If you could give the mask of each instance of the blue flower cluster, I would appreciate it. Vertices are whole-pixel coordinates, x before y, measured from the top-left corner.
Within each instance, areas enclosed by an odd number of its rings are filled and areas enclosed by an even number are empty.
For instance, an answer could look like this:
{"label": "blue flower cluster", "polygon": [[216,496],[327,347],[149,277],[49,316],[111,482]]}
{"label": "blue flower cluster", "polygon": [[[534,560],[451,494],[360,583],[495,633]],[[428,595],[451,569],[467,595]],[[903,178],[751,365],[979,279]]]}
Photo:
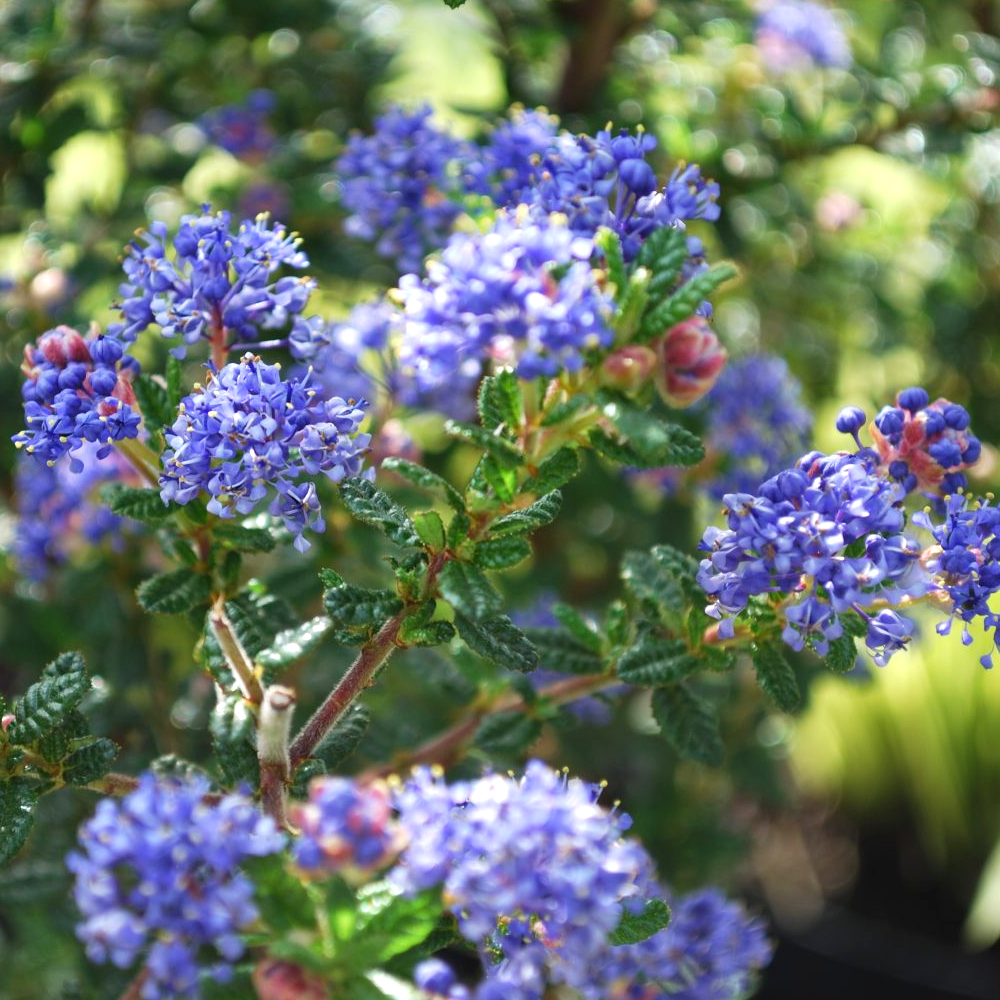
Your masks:
{"label": "blue flower cluster", "polygon": [[465,937],[480,945],[486,978],[475,993],[478,1000],[540,1000],[548,983],[569,985],[590,1000],[601,997],[596,964],[605,954],[609,935],[618,926],[628,899],[642,898],[651,886],[651,861],[639,843],[622,837],[631,822],[624,814],[606,811],[597,804],[600,787],[572,779],[533,760],[521,780],[495,775],[447,786],[426,770],[419,771],[397,792],[396,805],[409,842],[390,878],[410,893],[439,886]]}
{"label": "blue flower cluster", "polygon": [[242,222],[234,233],[229,212],[210,213],[206,206],[201,215],[184,217],[168,254],[166,225],[156,221],[127,247],[123,265],[127,280],[121,287],[121,322],[111,329],[129,343],[143,330],[156,324],[166,338],[182,340],[171,352],[183,358],[187,346],[203,340],[213,341],[225,350],[240,350],[261,340],[262,332],[283,330],[291,324],[300,322],[315,283],[310,277],[276,276],[281,267],[300,269],[310,266],[298,237],[264,215]]}
{"label": "blue flower cluster", "polygon": [[51,465],[68,453],[73,471],[81,471],[82,463],[71,454],[88,442],[98,445],[97,458],[103,458],[109,453],[114,442],[138,436],[140,419],[133,407],[135,402],[132,381],[139,372],[139,366],[116,337],[100,335],[95,329],[86,339],[70,327],[60,326],[43,334],[35,345],[25,346],[22,370],[26,378],[22,386],[26,429],[12,436],[15,446],[39,461]]}
{"label": "blue flower cluster", "polygon": [[[941,524],[932,524],[928,510],[914,515],[913,521],[931,532],[937,544],[927,551],[923,562],[951,601],[950,617],[936,627],[939,633],[948,634],[955,617],[965,622],[962,638],[967,645],[973,641],[967,624],[981,617],[986,628],[993,631],[995,646],[1000,638],[1000,615],[990,608],[989,600],[1000,588],[1000,512],[991,495],[982,501],[957,492],[944,501],[945,514]],[[981,657],[982,666],[992,668],[993,662],[992,652]]]}
{"label": "blue flower cluster", "polygon": [[405,314],[399,358],[404,372],[411,372],[420,391],[432,391],[454,376],[467,360],[491,356],[504,361],[515,361],[520,377],[554,376],[562,370],[575,371],[584,366],[586,352],[610,346],[614,336],[608,321],[613,305],[611,297],[601,289],[590,266],[593,243],[555,220],[530,221],[521,214],[513,218],[502,214],[486,234],[455,234],[437,259],[429,260],[425,280],[409,274],[401,280],[399,292]]}
{"label": "blue flower cluster", "polygon": [[471,158],[468,146],[432,124],[430,107],[425,106],[409,112],[394,106],[376,120],[373,136],[353,135],[334,166],[341,178],[343,204],[350,213],[345,226],[349,234],[374,242],[377,253],[394,261],[400,272],[420,270],[424,257],[444,244],[461,209],[459,200],[464,193],[460,164]]}
{"label": "blue flower cluster", "polygon": [[80,851],[71,853],[66,861],[75,878],[74,899],[84,919],[76,928],[91,961],[130,967],[144,951],[148,975],[140,995],[146,1000],[199,997],[200,951],[212,948],[218,958],[206,971],[218,980],[227,979],[244,950],[239,932],[258,917],[251,882],[238,868],[246,859],[276,853],[285,842],[272,820],[260,814],[248,798],[230,794],[211,806],[204,799],[209,790],[208,780],[160,781],[148,773],[141,778],[137,789],[120,801],[105,799],[79,833]]}
{"label": "blue flower cluster", "polygon": [[260,89],[250,93],[242,104],[229,105],[213,109],[201,117],[199,124],[209,141],[239,158],[249,160],[259,160],[267,156],[274,148],[275,135],[266,118],[275,108],[275,95],[269,90]]}
{"label": "blue flower cluster", "polygon": [[837,17],[823,4],[809,0],[777,0],[762,11],[757,23],[755,42],[769,64],[779,71],[804,65],[815,65],[825,67],[848,67],[851,62],[850,46]]}
{"label": "blue flower cluster", "polygon": [[211,497],[207,509],[222,518],[252,513],[273,488],[275,495],[269,508],[296,537],[294,545],[302,552],[310,546],[302,534],[305,529],[325,530],[314,478],[321,472],[334,482],[361,474],[363,458],[371,437],[357,432],[364,415],[364,403],[337,397],[326,399],[311,385],[310,378],[282,380],[279,365],[270,365],[247,353],[240,362],[227,365],[181,402],[176,422],[165,432],[167,448],[162,457],[161,494],[164,501],[186,504],[205,491]]}
{"label": "blue flower cluster", "polygon": [[466,166],[466,183],[471,190],[487,195],[499,207],[515,205],[530,199],[529,191],[536,182],[539,165],[551,146],[558,132],[558,118],[541,109],[528,109],[513,107],[507,121],[500,122],[489,135],[485,144]]}
{"label": "blue flower cluster", "polygon": [[[729,494],[723,499],[728,528],[707,528],[700,546],[710,554],[702,562],[697,580],[714,600],[707,613],[722,620],[719,631],[722,637],[733,636],[734,616],[745,610],[753,597],[779,598],[785,622],[782,639],[796,650],[808,644],[821,655],[827,654],[829,642],[844,634],[839,615],[852,609],[868,619],[866,608],[876,603],[899,604],[902,599],[923,596],[930,585],[919,563],[920,547],[902,534],[905,520],[902,505],[905,493],[901,486],[881,475],[877,457],[869,449],[853,454],[808,453],[794,466],[763,483],[758,494]],[[880,664],[906,644],[914,624],[890,609],[870,620],[866,642]]]}
{"label": "blue flower cluster", "polygon": [[42,582],[54,567],[66,562],[75,549],[83,545],[96,545],[105,540],[117,547],[123,542],[125,534],[133,530],[136,523],[117,517],[93,495],[103,483],[129,481],[132,470],[124,459],[114,451],[103,459],[97,457],[98,445],[85,442],[74,455],[82,467],[78,473],[70,470],[70,458],[64,457],[50,467],[26,458],[19,461],[16,474],[17,527],[12,543],[12,551],[21,573],[31,581]]}
{"label": "blue flower cluster", "polygon": [[751,994],[757,973],[769,963],[773,950],[761,921],[750,917],[740,904],[728,899],[720,890],[709,888],[669,900],[672,912],[670,926],[640,943],[608,948],[608,960],[601,973],[607,985],[606,1000],[741,1000]]}
{"label": "blue flower cluster", "polygon": [[954,493],[968,485],[963,470],[977,462],[981,454],[981,442],[969,431],[970,417],[965,408],[944,398],[930,402],[928,393],[922,387],[910,387],[897,394],[896,405],[883,407],[874,420],[870,430],[880,458],[890,477],[899,482],[908,493],[918,489],[926,491],[932,497]]}
{"label": "blue flower cluster", "polygon": [[300,832],[293,845],[293,855],[297,866],[309,875],[370,872],[386,866],[401,847],[399,826],[394,822],[391,798],[387,785],[374,783],[362,786],[347,778],[321,777],[310,782],[307,802],[294,805],[291,817]]}

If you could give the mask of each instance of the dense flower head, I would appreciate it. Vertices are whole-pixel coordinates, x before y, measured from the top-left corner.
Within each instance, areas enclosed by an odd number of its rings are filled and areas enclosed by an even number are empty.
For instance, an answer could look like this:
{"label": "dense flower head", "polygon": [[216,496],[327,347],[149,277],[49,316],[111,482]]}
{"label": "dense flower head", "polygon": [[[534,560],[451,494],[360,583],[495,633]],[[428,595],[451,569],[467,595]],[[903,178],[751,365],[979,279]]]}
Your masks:
{"label": "dense flower head", "polygon": [[651,862],[639,843],[622,837],[631,823],[626,815],[599,807],[600,789],[534,761],[528,764],[522,779],[493,775],[447,786],[427,770],[418,771],[397,793],[396,804],[409,843],[391,876],[405,891],[416,892],[439,886],[465,937],[479,944],[485,956],[485,980],[475,993],[480,1000],[539,1000],[548,983],[569,985],[591,1000],[601,996],[593,963],[603,954],[629,900],[644,898],[651,884]]}
{"label": "dense flower head", "polygon": [[116,516],[95,495],[99,486],[109,482],[127,482],[134,477],[126,461],[116,451],[102,459],[97,458],[98,445],[87,442],[74,455],[81,467],[79,472],[71,471],[69,457],[64,456],[49,467],[24,457],[18,461],[15,487],[18,521],[12,544],[12,551],[21,573],[29,579],[37,582],[46,579],[53,568],[66,562],[76,549],[108,540],[114,545],[120,544],[124,533],[133,530],[134,523]]}
{"label": "dense flower head", "polygon": [[[844,634],[840,615],[852,609],[868,619],[865,609],[877,601],[891,605],[926,593],[931,587],[919,563],[920,547],[904,535],[903,488],[880,474],[877,457],[869,449],[853,454],[808,453],[793,467],[763,483],[757,494],[729,494],[723,499],[727,528],[708,527],[700,547],[710,554],[702,562],[697,579],[712,600],[707,613],[722,620],[720,635],[733,635],[733,619],[756,597],[778,597],[783,601],[784,641],[797,650],[809,644],[821,655],[827,654],[829,643]],[[881,663],[909,639],[911,622],[901,618],[880,628],[869,628],[867,642]]]}
{"label": "dense flower head", "polygon": [[468,184],[471,189],[489,195],[499,207],[518,204],[525,199],[537,176],[538,166],[551,145],[558,131],[558,118],[541,109],[528,109],[514,106],[507,120],[499,124],[490,134],[485,144],[466,167]]}
{"label": "dense flower head", "polygon": [[981,453],[981,442],[969,431],[970,417],[965,408],[944,398],[930,402],[928,393],[920,387],[912,387],[898,392],[895,405],[883,407],[869,428],[881,461],[893,479],[899,481],[907,493],[919,489],[930,493],[949,494],[965,486],[967,481],[963,471],[978,461]]}
{"label": "dense flower head", "polygon": [[312,384],[309,373],[301,379],[282,380],[279,365],[269,365],[249,353],[240,362],[227,364],[220,372],[209,372],[206,383],[182,401],[175,423],[165,431],[167,448],[162,457],[161,494],[164,502],[188,503],[203,492],[209,494],[208,510],[221,517],[251,514],[273,490],[270,509],[296,537],[295,546],[302,551],[310,546],[301,533],[307,528],[325,530],[314,480],[320,472],[335,482],[361,474],[363,458],[371,437],[358,433],[366,403],[337,396],[326,399]]}
{"label": "dense flower head", "polygon": [[319,777],[310,783],[307,801],[294,805],[290,818],[300,831],[293,845],[293,855],[297,866],[309,875],[323,875],[334,872],[360,873],[373,871],[385,866],[392,860],[401,845],[399,829],[393,818],[392,804],[388,787],[380,782],[362,786],[350,779],[337,777]]}
{"label": "dense flower head", "polygon": [[268,116],[275,106],[275,97],[272,91],[260,89],[250,93],[242,103],[214,108],[201,117],[199,124],[209,141],[241,159],[256,160],[264,158],[272,151],[275,143],[275,135],[268,121]]}
{"label": "dense flower head", "polygon": [[[962,639],[967,644],[973,641],[967,624],[980,618],[986,628],[993,631],[995,645],[999,636],[1000,616],[990,608],[989,601],[1000,588],[1000,510],[990,496],[979,500],[963,493],[956,493],[944,500],[944,518],[939,524],[933,524],[927,511],[914,515],[914,522],[930,530],[936,543],[924,554],[924,563],[950,601],[950,617],[937,628],[942,635],[948,632],[955,617],[965,622]],[[982,664],[988,668],[993,666],[992,652],[981,657]]]}
{"label": "dense flower head", "polygon": [[659,187],[656,175],[644,157],[657,145],[656,138],[641,130],[634,136],[623,129],[616,135],[604,130],[593,136],[559,133],[535,169],[531,185],[523,189],[519,200],[545,212],[566,215],[570,229],[591,237],[603,226],[618,233],[626,260],[634,259],[648,234],[661,226],[680,226],[694,219],[716,220],[719,215],[718,205],[719,185],[704,178],[696,164],[678,166],[663,187]]}
{"label": "dense flower head", "polygon": [[808,446],[813,419],[801,399],[801,385],[781,358],[759,353],[729,362],[706,399],[706,450],[718,460],[704,486],[713,498],[720,499],[728,493],[753,493],[762,482],[792,464]]}
{"label": "dense flower head", "polygon": [[750,995],[757,973],[769,963],[773,950],[760,920],[751,917],[739,903],[728,899],[720,890],[709,888],[669,899],[672,911],[670,925],[640,943],[609,948],[600,974],[607,984],[606,1000],[739,1000]]}
{"label": "dense flower head", "polygon": [[461,164],[470,159],[469,146],[431,123],[431,108],[425,105],[410,112],[394,106],[376,120],[372,136],[352,135],[335,166],[341,178],[343,204],[350,213],[345,226],[348,234],[374,242],[377,253],[394,261],[401,272],[418,270],[425,256],[444,245],[461,210],[458,200],[464,192],[460,174]]}
{"label": "dense flower head", "polygon": [[97,457],[102,458],[109,453],[114,442],[138,436],[140,419],[134,408],[135,398],[132,383],[139,371],[138,363],[126,353],[124,345],[116,337],[103,335],[94,327],[86,338],[68,326],[59,326],[43,334],[36,343],[25,347],[22,368],[25,378],[22,388],[26,428],[12,437],[16,447],[40,462],[51,465],[68,453],[73,471],[80,471],[83,465],[73,454],[89,442],[98,445]]}
{"label": "dense flower head", "polygon": [[470,359],[481,364],[490,357],[514,362],[521,377],[553,376],[562,371],[580,370],[589,351],[610,346],[614,335],[608,321],[613,304],[609,295],[601,289],[589,264],[594,244],[555,220],[530,221],[521,213],[514,217],[502,215],[486,234],[455,234],[439,257],[429,260],[425,279],[410,274],[401,280],[399,292],[405,316],[399,357],[404,371],[412,372],[419,390],[432,390],[454,376]]}
{"label": "dense flower head", "polygon": [[112,329],[129,343],[142,331],[156,324],[166,338],[181,340],[171,351],[182,358],[188,345],[221,337],[228,350],[238,342],[257,342],[266,331],[282,331],[300,321],[314,285],[312,278],[277,274],[283,267],[298,270],[310,266],[299,237],[265,215],[241,222],[234,230],[229,212],[211,213],[206,205],[201,215],[184,216],[170,248],[165,224],[155,221],[147,231],[141,231],[126,249],[123,265],[127,280],[122,285],[121,322]]}
{"label": "dense flower head", "polygon": [[777,0],[763,9],[757,21],[755,41],[769,65],[778,70],[793,68],[805,65],[814,65],[826,67],[845,67],[851,64],[851,51],[842,27],[833,12],[822,4],[811,0]]}
{"label": "dense flower head", "polygon": [[147,1000],[199,997],[200,953],[211,948],[218,956],[207,972],[221,980],[231,975],[231,966],[245,951],[239,932],[257,918],[252,884],[238,867],[248,858],[276,853],[285,841],[272,820],[260,814],[250,800],[241,795],[228,795],[213,805],[205,802],[209,782],[199,777],[188,781],[160,780],[148,773],[140,778],[138,788],[120,801],[104,799],[91,819],[80,828],[80,850],[70,854],[66,863],[75,877],[74,897],[83,919],[76,930],[91,961],[128,968],[144,953],[148,975],[140,995]]}

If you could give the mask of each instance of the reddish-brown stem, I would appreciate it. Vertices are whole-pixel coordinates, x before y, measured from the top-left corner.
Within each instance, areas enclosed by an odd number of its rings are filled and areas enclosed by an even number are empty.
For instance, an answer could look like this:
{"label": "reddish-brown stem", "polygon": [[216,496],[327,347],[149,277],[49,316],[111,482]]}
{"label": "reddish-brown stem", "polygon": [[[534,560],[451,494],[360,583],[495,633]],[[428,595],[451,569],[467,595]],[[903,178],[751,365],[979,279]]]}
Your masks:
{"label": "reddish-brown stem", "polygon": [[120,996],[119,1000],[138,1000],[141,996],[143,988],[150,975],[148,968],[144,966],[135,977]]}
{"label": "reddish-brown stem", "polygon": [[225,612],[225,595],[217,595],[210,616],[211,628],[226,662],[239,688],[243,698],[255,705],[260,705],[263,695],[263,690],[252,661],[242,645]]}
{"label": "reddish-brown stem", "polygon": [[216,308],[213,314],[213,321],[211,325],[211,336],[210,340],[211,350],[211,359],[217,371],[222,369],[227,362],[228,356],[227,333],[220,314]]}
{"label": "reddish-brown stem", "polygon": [[[456,761],[474,736],[484,718],[497,714],[522,710],[528,706],[522,697],[511,693],[489,705],[474,711],[447,730],[410,751],[403,752],[389,764],[379,765],[362,773],[358,780],[369,781],[421,765],[448,766]],[[555,705],[566,704],[620,682],[613,675],[602,674],[570,677],[538,690],[538,698]]]}
{"label": "reddish-brown stem", "polygon": [[138,779],[133,776],[117,772],[110,772],[102,777],[90,782],[83,786],[89,790],[112,796],[124,796],[134,791],[138,786]]}

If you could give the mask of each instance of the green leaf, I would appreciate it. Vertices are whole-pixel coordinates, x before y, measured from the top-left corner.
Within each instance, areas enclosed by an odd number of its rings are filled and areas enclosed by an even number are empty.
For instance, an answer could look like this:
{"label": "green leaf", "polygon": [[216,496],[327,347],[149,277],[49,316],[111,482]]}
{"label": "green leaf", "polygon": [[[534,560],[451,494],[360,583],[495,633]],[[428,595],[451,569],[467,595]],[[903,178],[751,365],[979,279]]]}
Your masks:
{"label": "green leaf", "polygon": [[523,493],[533,493],[539,496],[543,496],[563,486],[580,472],[581,465],[577,449],[569,446],[565,446],[556,451],[540,464],[536,474],[527,480],[521,489]]}
{"label": "green leaf", "polygon": [[755,645],[752,649],[751,654],[759,685],[782,711],[790,712],[797,708],[802,700],[795,674],[778,645]]}
{"label": "green leaf", "polygon": [[441,477],[419,465],[398,457],[388,457],[383,462],[381,468],[396,473],[410,482],[426,490],[443,495],[451,507],[457,511],[463,511],[465,507],[461,494],[454,487]]}
{"label": "green leaf", "polygon": [[143,424],[151,432],[159,431],[163,426],[168,425],[173,421],[174,413],[169,400],[167,388],[152,376],[142,373],[134,380],[133,387],[139,407],[142,413]]}
{"label": "green leaf", "polygon": [[855,639],[850,635],[843,635],[837,639],[830,642],[825,662],[828,668],[837,673],[847,673],[855,667],[857,659],[857,651]]}
{"label": "green leaf", "polygon": [[159,523],[172,514],[172,508],[161,500],[158,489],[129,487],[119,484],[115,484],[106,488],[105,496],[112,512],[118,516],[131,518],[146,523]]}
{"label": "green leaf", "polygon": [[422,943],[438,926],[442,908],[439,895],[429,892],[409,897],[385,881],[369,884],[358,891],[358,922],[345,957],[356,970],[366,970],[382,964],[393,957]]}
{"label": "green leaf", "polygon": [[452,420],[448,420],[445,425],[446,432],[451,436],[464,441],[489,454],[503,466],[516,467],[523,463],[523,455],[516,445],[504,437],[478,426]]}
{"label": "green leaf", "polygon": [[47,667],[39,681],[31,685],[14,707],[15,720],[8,729],[8,738],[14,745],[25,745],[35,742],[67,721],[71,712],[89,690],[91,685],[82,657],[77,653],[67,653],[61,655]]}
{"label": "green leaf", "polygon": [[620,680],[632,684],[651,686],[675,683],[698,669],[698,660],[681,640],[646,638],[623,654],[617,664],[616,673]]}
{"label": "green leaf", "polygon": [[511,756],[521,756],[538,738],[543,728],[539,721],[520,712],[510,711],[485,716],[475,733],[474,743],[487,753]]}
{"label": "green leaf", "polygon": [[446,540],[444,525],[440,516],[435,510],[421,512],[414,515],[413,522],[418,535],[425,545],[433,551],[440,551],[445,548]]}
{"label": "green leaf", "polygon": [[515,432],[520,426],[523,415],[523,402],[517,377],[512,369],[506,368],[493,375],[485,377],[481,382],[478,395],[478,408],[483,428],[492,431],[500,426],[511,432]]}
{"label": "green leaf", "polygon": [[624,602],[618,600],[609,605],[605,618],[605,630],[612,647],[620,647],[627,642],[629,634],[629,623],[628,610]]}
{"label": "green leaf", "polygon": [[575,609],[566,604],[558,603],[553,606],[553,615],[571,635],[589,649],[598,654],[602,651],[603,643],[601,637],[593,623]]}
{"label": "green leaf", "polygon": [[0,865],[4,865],[18,852],[25,842],[34,822],[33,809],[38,797],[38,788],[36,782],[14,778],[0,784]]}
{"label": "green leaf", "polygon": [[260,910],[260,916],[272,939],[281,939],[295,934],[301,927],[314,930],[315,908],[309,893],[302,881],[286,864],[280,854],[248,859],[241,865],[250,876],[254,885],[254,899]]}
{"label": "green leaf", "polygon": [[[627,283],[625,268],[620,239],[617,233],[607,227],[602,227],[596,232],[595,243],[604,254],[609,281],[614,284],[619,294],[623,291]],[[657,229],[650,235],[649,240],[661,230]]]}
{"label": "green leaf", "polygon": [[110,739],[101,737],[92,740],[72,751],[63,762],[63,779],[71,785],[85,785],[106,775],[120,752],[120,747]]}
{"label": "green leaf", "polygon": [[513,511],[495,520],[490,527],[490,533],[494,535],[521,535],[530,533],[553,521],[558,514],[562,503],[561,491],[555,490],[526,507]]}
{"label": "green leaf", "polygon": [[647,238],[640,251],[637,262],[652,272],[647,291],[651,300],[658,303],[673,288],[688,257],[687,232],[684,228],[659,227]]}
{"label": "green leaf", "polygon": [[640,407],[621,395],[605,391],[602,395],[605,416],[612,420],[624,440],[615,440],[600,428],[592,429],[590,436],[592,443],[605,455],[624,464],[632,463],[642,468],[695,464],[704,458],[704,449],[698,437],[679,425],[670,423],[651,411]]}
{"label": "green leaf", "polygon": [[457,9],[465,4],[466,0],[444,0],[445,5],[452,9]]}
{"label": "green leaf", "polygon": [[167,396],[171,411],[176,412],[184,394],[182,387],[182,369],[180,361],[172,355],[168,355],[166,366],[166,378]]}
{"label": "green leaf", "polygon": [[517,490],[517,473],[515,469],[501,464],[491,454],[484,454],[474,472],[470,486],[478,492],[483,493],[487,492],[483,485],[492,488],[498,499],[503,503],[510,503],[515,497]]}
{"label": "green leaf", "polygon": [[503,537],[483,540],[476,545],[473,554],[473,561],[483,569],[497,570],[513,566],[528,558],[531,554],[531,546],[525,539],[514,537]]}
{"label": "green leaf", "polygon": [[466,538],[471,528],[471,521],[468,515],[463,512],[456,512],[449,524],[447,531],[447,543],[449,548],[457,549]]}
{"label": "green leaf", "polygon": [[460,614],[454,620],[460,637],[478,655],[504,668],[525,672],[534,670],[538,662],[538,654],[530,640],[507,616],[499,616],[487,621],[477,623]]}
{"label": "green leaf", "polygon": [[278,633],[269,647],[260,651],[254,658],[262,666],[273,669],[279,669],[303,657],[318,645],[332,626],[331,620],[324,616],[317,616],[304,623]]}
{"label": "green leaf", "polygon": [[718,720],[713,709],[682,684],[655,689],[652,696],[652,709],[654,718],[659,726],[662,734],[682,756],[710,766],[720,766],[723,758],[723,746],[718,727]]}
{"label": "green leaf", "polygon": [[345,585],[346,581],[341,575],[331,568],[321,568],[318,573],[322,585],[324,589],[331,589]]}
{"label": "green leaf", "polygon": [[538,664],[541,669],[570,674],[599,674],[605,671],[605,662],[601,656],[562,630],[539,628],[527,628],[525,633],[538,652]]}
{"label": "green leaf", "polygon": [[455,628],[450,622],[443,620],[436,620],[417,628],[401,631],[400,636],[400,642],[407,646],[413,646],[424,647],[440,645],[451,641],[455,634]]}
{"label": "green leaf", "polygon": [[404,509],[370,481],[360,478],[353,478],[344,481],[341,485],[341,495],[346,505],[357,519],[378,528],[394,543],[403,547],[421,547],[422,543],[413,525]]}
{"label": "green leaf", "polygon": [[388,590],[363,588],[352,585],[346,585],[324,592],[324,605],[335,625],[341,627],[381,626],[385,621],[402,610],[403,603],[397,596]]}
{"label": "green leaf", "polygon": [[565,421],[581,410],[591,405],[593,401],[587,395],[579,394],[571,397],[552,406],[540,423],[544,427],[550,427]]}
{"label": "green leaf", "polygon": [[262,528],[249,528],[237,524],[222,522],[212,526],[212,537],[223,546],[241,552],[269,552],[275,548],[276,540],[269,530]]}
{"label": "green leaf", "polygon": [[163,614],[176,614],[188,611],[200,605],[208,602],[211,596],[211,581],[208,576],[193,572],[187,568],[155,575],[138,586],[136,593],[139,603],[146,611]]}
{"label": "green leaf", "polygon": [[477,621],[493,618],[498,615],[502,608],[502,598],[479,568],[469,563],[450,561],[445,565],[438,578],[438,587],[441,595],[457,612]]}
{"label": "green leaf", "polygon": [[330,771],[335,771],[353,754],[360,743],[371,721],[370,713],[364,706],[354,705],[337,723],[316,750],[314,755],[323,761]]}
{"label": "green leaf", "polygon": [[256,731],[254,716],[246,702],[239,695],[230,694],[219,699],[211,715],[209,726],[213,742],[213,747],[220,770],[226,783],[231,786],[245,782],[252,787],[257,787],[259,780],[259,767],[255,745]]}
{"label": "green leaf", "polygon": [[616,946],[637,944],[648,939],[669,925],[671,914],[669,906],[662,899],[654,898],[646,901],[643,910],[637,913],[625,912],[618,926],[609,937],[609,942]]}
{"label": "green leaf", "polygon": [[694,314],[699,305],[720,285],[736,275],[736,269],[729,264],[720,264],[691,278],[667,299],[647,312],[642,322],[639,335],[635,341],[640,343],[656,338],[677,324]]}
{"label": "green leaf", "polygon": [[684,594],[675,574],[653,552],[631,551],[625,554],[622,563],[621,576],[628,590],[640,601],[648,601],[658,607],[670,610],[681,610],[685,605]]}

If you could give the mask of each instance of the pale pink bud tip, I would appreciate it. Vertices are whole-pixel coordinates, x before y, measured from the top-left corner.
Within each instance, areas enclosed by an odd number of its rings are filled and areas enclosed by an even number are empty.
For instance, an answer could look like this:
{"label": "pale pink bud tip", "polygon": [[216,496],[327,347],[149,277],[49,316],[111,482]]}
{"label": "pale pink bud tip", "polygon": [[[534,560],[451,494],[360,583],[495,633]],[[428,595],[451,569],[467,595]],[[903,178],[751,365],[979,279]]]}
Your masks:
{"label": "pale pink bud tip", "polygon": [[724,368],[728,355],[704,317],[694,316],[668,330],[654,345],[658,362],[655,374],[657,389],[668,404],[678,408],[688,407],[710,391]]}

